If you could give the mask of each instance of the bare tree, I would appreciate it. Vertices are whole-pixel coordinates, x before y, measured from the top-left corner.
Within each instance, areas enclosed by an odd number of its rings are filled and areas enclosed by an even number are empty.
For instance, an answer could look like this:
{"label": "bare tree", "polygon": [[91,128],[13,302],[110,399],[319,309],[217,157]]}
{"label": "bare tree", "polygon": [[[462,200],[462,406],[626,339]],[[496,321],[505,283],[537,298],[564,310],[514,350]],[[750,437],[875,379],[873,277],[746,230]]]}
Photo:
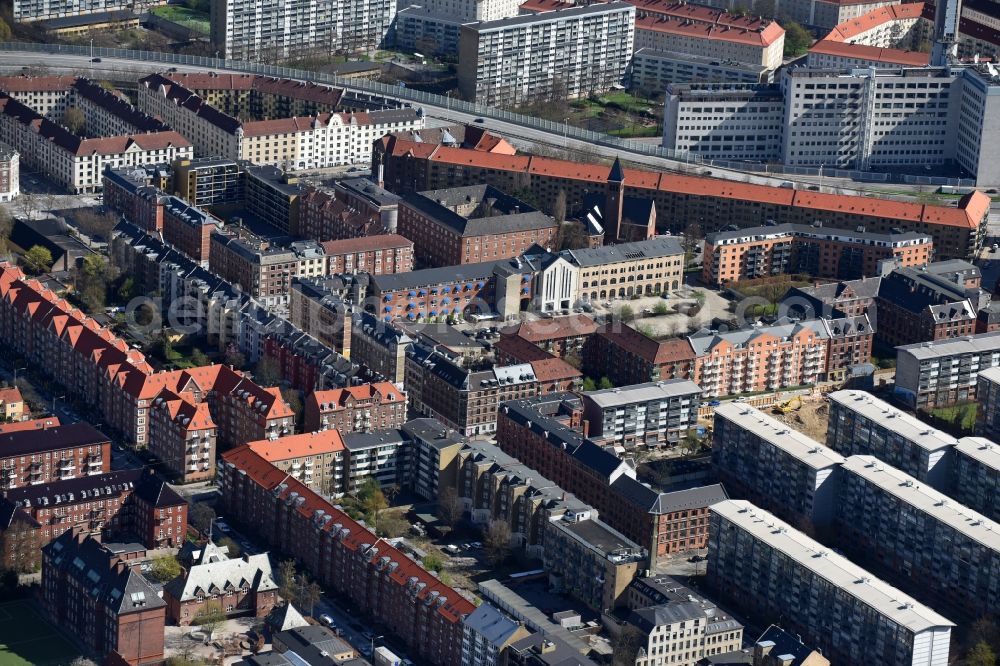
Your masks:
{"label": "bare tree", "polygon": [[561,224],[565,221],[567,213],[567,196],[565,190],[561,189],[558,192],[552,205],[552,216],[557,224]]}
{"label": "bare tree", "polygon": [[484,539],[483,544],[486,556],[491,566],[496,567],[507,559],[511,552],[511,532],[508,522],[501,520],[492,520],[489,525],[484,535]]}
{"label": "bare tree", "polygon": [[70,106],[64,111],[63,118],[63,124],[72,133],[78,135],[82,134],[86,127],[86,116],[78,107]]}
{"label": "bare tree", "polygon": [[444,522],[452,528],[462,516],[462,507],[455,489],[449,486],[441,490],[438,497],[438,501],[437,516]]}

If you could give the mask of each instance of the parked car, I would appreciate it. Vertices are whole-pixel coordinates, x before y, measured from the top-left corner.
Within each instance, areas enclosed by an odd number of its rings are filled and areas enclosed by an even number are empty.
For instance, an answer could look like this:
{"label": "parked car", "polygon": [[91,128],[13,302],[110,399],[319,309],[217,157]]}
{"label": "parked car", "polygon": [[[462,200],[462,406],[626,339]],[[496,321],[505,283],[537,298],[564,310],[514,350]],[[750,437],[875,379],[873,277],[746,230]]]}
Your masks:
{"label": "parked car", "polygon": [[319,616],[320,622],[326,626],[330,628],[335,628],[336,624],[334,620],[329,614],[323,614]]}

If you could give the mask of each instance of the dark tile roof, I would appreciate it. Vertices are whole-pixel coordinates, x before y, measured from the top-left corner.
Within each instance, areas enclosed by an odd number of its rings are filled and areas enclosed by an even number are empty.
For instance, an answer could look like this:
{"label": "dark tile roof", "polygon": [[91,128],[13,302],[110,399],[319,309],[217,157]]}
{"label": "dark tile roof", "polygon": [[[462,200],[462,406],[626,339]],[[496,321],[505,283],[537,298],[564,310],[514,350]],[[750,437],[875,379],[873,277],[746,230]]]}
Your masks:
{"label": "dark tile roof", "polygon": [[659,514],[664,514],[678,511],[703,508],[727,499],[729,498],[721,484],[715,484],[659,494],[653,512]]}
{"label": "dark tile roof", "polygon": [[[555,221],[521,200],[506,194],[490,185],[482,184],[426,191],[409,194],[403,197],[405,204],[460,236],[467,237],[509,233],[554,227]],[[460,206],[475,207],[467,214],[460,214],[455,209]]]}
{"label": "dark tile roof", "polygon": [[150,471],[142,476],[135,488],[135,494],[151,506],[156,507],[165,507],[182,505],[186,504],[186,500],[170,487],[167,482]]}
{"label": "dark tile roof", "polygon": [[77,447],[95,445],[110,442],[109,438],[89,424],[84,422],[59,426],[43,430],[19,431],[0,435],[0,457],[9,457]]}

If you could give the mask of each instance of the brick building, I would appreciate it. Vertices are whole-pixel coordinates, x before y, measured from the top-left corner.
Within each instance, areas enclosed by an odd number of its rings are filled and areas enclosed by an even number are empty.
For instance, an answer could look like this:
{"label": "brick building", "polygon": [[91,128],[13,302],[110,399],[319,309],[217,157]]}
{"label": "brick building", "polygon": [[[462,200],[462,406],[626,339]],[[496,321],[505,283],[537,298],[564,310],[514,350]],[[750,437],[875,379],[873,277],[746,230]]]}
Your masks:
{"label": "brick building", "polygon": [[405,366],[406,352],[413,341],[405,332],[367,312],[358,313],[356,320],[352,322],[351,345],[351,356],[354,361],[364,365],[395,383],[402,384],[405,377]]}
{"label": "brick building", "polygon": [[572,398],[570,394],[554,394],[532,400],[510,401],[502,405],[497,420],[496,441],[503,450],[599,510],[603,519],[611,526],[649,551],[651,567],[661,558],[669,554],[704,548],[708,537],[708,506],[727,497],[721,486],[714,485],[660,494],[636,480],[633,469],[626,463],[555,418]]}
{"label": "brick building", "polygon": [[407,397],[392,382],[380,382],[324,391],[315,391],[306,398],[304,409],[304,429],[308,432],[331,429],[335,429],[343,433],[400,428],[407,418]]}
{"label": "brick building", "polygon": [[501,340],[507,337],[519,337],[560,358],[570,355],[582,356],[582,352],[585,342],[598,331],[598,326],[594,320],[586,315],[575,314],[568,316],[522,322],[501,330]]}
{"label": "brick building", "polygon": [[295,326],[338,353],[350,357],[354,308],[346,302],[341,295],[340,288],[345,285],[345,280],[336,276],[319,278],[295,278],[291,284],[288,320]]}
{"label": "brick building", "polygon": [[350,274],[365,272],[375,275],[406,272],[413,269],[414,243],[409,239],[398,234],[382,234],[373,236],[325,241],[321,243],[327,261],[326,274]]}
{"label": "brick building", "polygon": [[112,552],[95,539],[75,530],[68,530],[42,549],[41,600],[42,606],[53,622],[82,642],[88,651],[99,655],[110,663],[124,663],[133,666],[162,663],[164,656],[164,632],[166,605],[149,582],[126,560],[131,553]]}
{"label": "brick building", "polygon": [[174,246],[199,263],[207,266],[210,256],[210,240],[214,231],[222,228],[222,222],[210,214],[187,203],[181,199],[172,196],[165,198],[162,207],[162,229],[164,241]]}
{"label": "brick building", "polygon": [[356,238],[396,232],[400,197],[389,192],[371,180],[359,178],[336,181],[332,190],[315,188],[307,189],[300,198],[300,235],[321,241]]}
{"label": "brick building", "polygon": [[17,431],[0,435],[0,488],[9,489],[82,477],[108,472],[111,468],[111,444],[109,438],[85,422],[42,430]]}
{"label": "brick building", "polygon": [[414,241],[414,251],[418,262],[424,267],[440,267],[518,257],[532,246],[550,247],[554,244],[559,224],[528,204],[489,185],[473,185],[412,193],[404,196],[399,208],[398,229],[400,234]]}
{"label": "brick building", "polygon": [[177,475],[180,482],[186,483],[210,479],[214,476],[217,428],[207,402],[198,403],[183,398],[165,389],[153,401],[149,409],[149,449],[152,454],[165,461],[167,466]]}
{"label": "brick building", "polygon": [[694,379],[696,354],[690,342],[682,337],[657,341],[620,322],[613,322],[604,326],[588,339],[583,349],[583,370],[591,377],[607,377],[615,386],[621,386],[672,379]]}
{"label": "brick building", "polygon": [[929,263],[933,256],[933,240],[929,235],[912,232],[880,234],[792,224],[782,224],[708,234],[705,238],[702,278],[706,284],[722,285],[739,281],[792,273],[799,273],[821,278],[849,280],[878,275],[878,262],[885,259],[896,259],[902,267],[919,266]]}
{"label": "brick building", "polygon": [[163,599],[167,607],[167,617],[170,622],[179,626],[191,626],[200,610],[208,605],[216,605],[228,618],[247,617],[263,618],[278,604],[278,594],[268,554],[246,554],[239,558],[229,558],[218,549],[212,549],[216,552],[210,561],[201,561],[194,564],[179,577],[163,586]]}
{"label": "brick building", "polygon": [[385,541],[379,538],[304,485],[261,459],[246,448],[224,454],[219,478],[225,512],[237,524],[253,526],[264,543],[296,558],[315,580],[349,599],[358,609],[358,614],[375,621],[400,640],[414,658],[439,666],[449,666],[459,662],[463,635],[462,620],[475,609],[474,605]]}
{"label": "brick building", "polygon": [[341,434],[336,430],[323,430],[323,431],[284,436],[279,438],[250,442],[246,446],[258,456],[324,496],[338,496],[344,494],[347,475],[347,453]]}
{"label": "brick building", "polygon": [[738,227],[759,227],[762,220],[809,225],[818,222],[827,228],[856,230],[861,225],[869,232],[890,233],[897,227],[932,236],[938,258],[973,258],[983,244],[990,199],[980,191],[965,195],[955,207],[903,202],[741,183],[720,179],[624,169],[624,181],[609,183],[610,168],[602,165],[577,163],[532,155],[499,155],[467,148],[423,144],[390,134],[377,142],[373,155],[373,173],[382,173],[386,188],[399,193],[486,183],[503,191],[528,190],[538,201],[553,202],[560,190],[566,194],[570,212],[592,192],[612,193],[621,188],[625,196],[652,199],[663,225],[674,234],[683,233],[688,224],[698,223],[707,234],[734,224]]}

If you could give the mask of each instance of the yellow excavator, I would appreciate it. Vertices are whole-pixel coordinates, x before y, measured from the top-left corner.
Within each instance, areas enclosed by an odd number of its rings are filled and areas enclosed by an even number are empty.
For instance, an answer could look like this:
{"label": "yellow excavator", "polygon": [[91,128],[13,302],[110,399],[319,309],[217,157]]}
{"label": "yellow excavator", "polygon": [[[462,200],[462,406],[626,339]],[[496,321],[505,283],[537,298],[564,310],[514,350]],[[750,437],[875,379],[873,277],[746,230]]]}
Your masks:
{"label": "yellow excavator", "polygon": [[795,396],[790,399],[781,403],[775,405],[773,409],[774,413],[779,414],[787,414],[791,412],[799,410],[802,406],[803,402],[800,396]]}

